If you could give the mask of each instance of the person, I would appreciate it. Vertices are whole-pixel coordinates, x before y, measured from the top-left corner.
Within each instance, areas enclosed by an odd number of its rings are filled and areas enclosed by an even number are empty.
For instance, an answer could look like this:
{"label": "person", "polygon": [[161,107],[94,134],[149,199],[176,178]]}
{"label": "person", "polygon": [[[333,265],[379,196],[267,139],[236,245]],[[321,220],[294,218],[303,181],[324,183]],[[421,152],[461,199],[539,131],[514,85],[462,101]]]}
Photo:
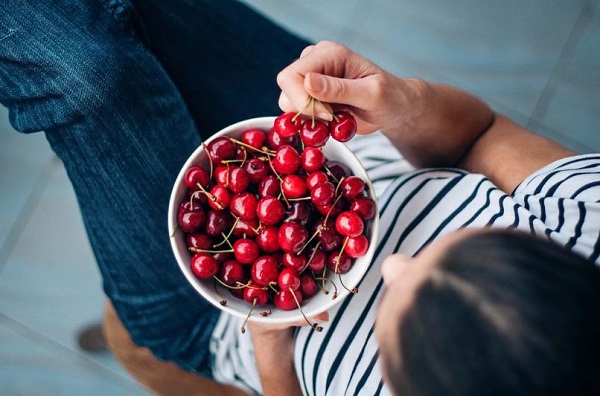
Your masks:
{"label": "person", "polygon": [[[451,87],[393,76],[342,46],[326,41],[304,49],[307,44],[233,1],[201,1],[191,4],[172,3],[107,1],[46,6],[21,0],[10,0],[0,20],[0,101],[9,108],[12,125],[23,133],[44,130],[54,150],[61,156],[75,190],[108,297],[104,329],[116,357],[143,384],[158,394],[275,394],[454,394],[507,393],[530,394],[598,392],[590,373],[598,368],[598,270],[600,209],[598,205],[599,155],[579,155],[526,131],[469,94]],[[165,216],[169,191],[181,164],[200,142],[197,129],[206,134],[243,117],[273,113],[279,89],[270,97],[264,90],[277,78],[283,93],[279,101],[283,111],[299,111],[308,95],[353,112],[362,135],[348,143],[368,169],[378,195],[382,235],[369,271],[359,286],[360,291],[316,319],[327,322],[321,334],[306,327],[266,327],[250,323],[250,336],[239,332],[240,320],[216,310],[197,295],[179,272],[170,251]],[[540,236],[542,241],[516,233],[516,229]]]}

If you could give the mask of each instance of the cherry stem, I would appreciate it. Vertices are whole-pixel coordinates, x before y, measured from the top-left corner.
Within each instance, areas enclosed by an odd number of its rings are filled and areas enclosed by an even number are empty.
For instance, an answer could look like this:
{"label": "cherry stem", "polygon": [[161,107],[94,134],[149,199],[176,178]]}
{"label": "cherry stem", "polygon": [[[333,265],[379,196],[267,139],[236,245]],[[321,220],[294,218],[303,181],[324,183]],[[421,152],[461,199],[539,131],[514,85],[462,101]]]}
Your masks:
{"label": "cherry stem", "polygon": [[358,289],[359,288],[355,287],[352,289],[350,289],[344,285],[343,280],[341,274],[338,273],[338,277],[340,282],[342,286],[342,287],[348,291],[353,294],[357,294],[358,293]]}
{"label": "cherry stem", "polygon": [[260,315],[264,317],[271,315],[272,311],[270,307],[268,307],[268,311],[262,311],[261,310]]}
{"label": "cherry stem", "polygon": [[257,303],[258,298],[256,297],[255,296],[252,302],[252,306],[249,311],[240,329],[242,334],[246,333],[245,332],[245,326]]}
{"label": "cherry stem", "polygon": [[326,223],[331,213],[340,199],[343,197],[341,195],[337,197],[336,198],[333,204],[326,215],[324,219],[323,224],[327,224]]}
{"label": "cherry stem", "polygon": [[292,119],[293,122],[295,122],[298,117],[302,114],[311,103],[314,99],[312,96],[309,96],[309,98],[306,104],[303,108],[303,109],[296,113],[296,114]]}
{"label": "cherry stem", "polygon": [[[315,255],[317,250],[321,243],[321,241],[319,241],[315,246],[315,247],[308,260],[304,267],[299,271],[299,274],[302,274],[308,267]],[[305,245],[303,248],[304,249]],[[298,254],[300,254],[299,252]]]}
{"label": "cherry stem", "polygon": [[[227,304],[227,300],[219,293],[216,283],[213,282],[213,286],[216,294],[218,296],[220,305],[224,306]],[[218,277],[217,279],[216,276],[214,278],[218,280]]]}
{"label": "cherry stem", "polygon": [[283,192],[283,180],[276,170],[275,170],[271,160],[268,156],[267,158],[268,162],[272,170],[279,181],[280,183],[280,189],[281,191],[280,195],[284,200],[284,201],[289,209],[291,206],[287,198]]}
{"label": "cherry stem", "polygon": [[329,292],[328,290],[324,288],[325,282],[328,281],[333,285],[334,289],[334,293],[332,297],[332,300],[338,297],[338,292],[337,285],[330,279],[326,277],[318,277],[314,279],[317,280],[321,280],[322,282],[322,287],[321,289],[326,295],[330,293]]}
{"label": "cherry stem", "polygon": [[323,104],[320,100],[316,99],[315,99],[318,103],[319,104],[327,110],[327,111],[332,117],[336,122],[340,120],[339,119],[335,114],[334,112],[330,111],[328,107]]}
{"label": "cherry stem", "polygon": [[236,282],[236,286],[229,285],[224,282],[221,280],[215,275],[212,277],[220,284],[224,287],[228,289],[232,289],[236,290],[243,289],[249,285],[247,284],[243,284],[239,282]]}
{"label": "cherry stem", "polygon": [[210,153],[205,143],[203,141],[202,143],[203,149],[204,149],[206,153],[209,160],[210,169],[209,176],[209,180],[212,180],[213,172],[213,164],[212,159],[210,155]]}
{"label": "cherry stem", "polygon": [[288,201],[292,202],[301,201],[310,200],[312,199],[309,195],[308,197],[292,198],[288,198]]}
{"label": "cherry stem", "polygon": [[340,252],[337,257],[336,264],[334,272],[337,273],[338,273],[339,266],[340,260],[346,246],[349,239],[349,238],[350,237],[346,236],[343,243],[342,247],[340,250]]}
{"label": "cherry stem", "polygon": [[288,288],[300,311],[302,315],[306,321],[315,331],[320,332],[324,329],[323,328],[315,323],[313,323],[307,318],[302,309],[293,289],[290,287]]}
{"label": "cherry stem", "polygon": [[219,243],[215,245],[213,245],[213,248],[215,248],[221,245],[226,242],[231,246],[228,239],[231,235],[240,219],[239,217],[235,216],[234,216],[236,219],[233,225],[227,235],[225,235],[222,233],[220,234],[224,235],[224,240]]}
{"label": "cherry stem", "polygon": [[303,252],[305,248],[309,245],[316,236],[320,234],[320,232],[323,227],[324,226],[319,226],[319,227],[302,247],[296,254],[299,255]]}
{"label": "cherry stem", "polygon": [[233,247],[232,249],[217,251],[219,250],[212,250],[200,249],[193,247],[188,247],[188,250],[195,253],[208,253],[212,254],[223,253],[233,253]]}
{"label": "cherry stem", "polygon": [[340,182],[339,181],[335,176],[331,170],[325,165],[322,167],[324,167],[328,175],[332,177],[336,182]]}
{"label": "cherry stem", "polygon": [[278,284],[277,283],[277,282],[272,281],[274,282],[269,282],[268,287],[276,293],[280,292],[273,286]]}
{"label": "cherry stem", "polygon": [[268,156],[275,156],[275,154],[273,151],[266,149],[257,149],[257,148],[238,140],[233,138],[228,138],[233,142],[241,146],[260,153],[265,154]]}

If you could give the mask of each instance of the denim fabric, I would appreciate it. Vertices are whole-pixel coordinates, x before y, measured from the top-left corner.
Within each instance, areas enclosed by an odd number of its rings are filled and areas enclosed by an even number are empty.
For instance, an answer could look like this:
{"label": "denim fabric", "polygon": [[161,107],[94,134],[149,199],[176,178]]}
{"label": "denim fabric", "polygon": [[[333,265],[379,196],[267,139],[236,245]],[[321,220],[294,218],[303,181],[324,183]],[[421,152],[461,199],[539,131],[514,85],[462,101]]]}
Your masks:
{"label": "denim fabric", "polygon": [[206,136],[224,126],[244,118],[278,113],[275,74],[298,55],[306,43],[282,30],[239,3],[227,0],[139,1],[139,9],[124,0],[58,0],[47,2],[32,0],[4,0],[0,17],[0,102],[8,108],[11,123],[16,130],[26,133],[44,131],[53,149],[62,160],[75,190],[86,229],[103,278],[104,288],[136,344],[150,348],[159,358],[173,361],[188,370],[211,377],[208,341],[220,312],[200,298],[181,275],[170,249],[166,215],[171,186],[183,162],[200,142],[199,130]]}

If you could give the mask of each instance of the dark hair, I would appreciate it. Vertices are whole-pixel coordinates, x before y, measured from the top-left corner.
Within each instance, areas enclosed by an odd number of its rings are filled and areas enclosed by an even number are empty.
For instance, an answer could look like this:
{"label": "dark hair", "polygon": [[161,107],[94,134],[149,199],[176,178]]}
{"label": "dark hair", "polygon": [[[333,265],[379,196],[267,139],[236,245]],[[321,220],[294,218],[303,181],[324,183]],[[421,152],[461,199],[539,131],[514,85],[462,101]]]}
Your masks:
{"label": "dark hair", "polygon": [[400,367],[387,367],[393,391],[401,395],[437,396],[442,395],[544,395],[600,395],[600,269],[593,263],[547,240],[511,231],[489,231],[468,236],[450,247],[439,264],[417,290],[414,302],[399,319]]}

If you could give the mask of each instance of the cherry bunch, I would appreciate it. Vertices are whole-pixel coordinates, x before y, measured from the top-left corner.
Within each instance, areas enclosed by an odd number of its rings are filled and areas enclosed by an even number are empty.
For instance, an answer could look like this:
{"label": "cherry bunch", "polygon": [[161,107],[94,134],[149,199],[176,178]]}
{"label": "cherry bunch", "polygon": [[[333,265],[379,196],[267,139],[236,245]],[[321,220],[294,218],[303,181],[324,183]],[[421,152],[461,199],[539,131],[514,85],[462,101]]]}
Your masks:
{"label": "cherry bunch", "polygon": [[[341,285],[345,287],[339,275],[349,271],[355,259],[365,254],[369,246],[368,223],[375,215],[375,202],[366,194],[364,181],[351,173],[350,169],[341,162],[328,160],[321,149],[330,137],[343,142],[352,138],[356,132],[356,122],[348,112],[336,112],[330,123],[312,119],[305,120],[293,113],[285,113],[276,118],[271,130],[250,129],[243,131],[240,138],[218,137],[203,146],[208,158],[208,167],[192,166],[185,172],[184,181],[187,188],[187,198],[178,208],[178,226],[185,234],[187,247],[191,254],[190,267],[198,279],[211,279],[228,289],[232,295],[252,304],[248,317],[256,306],[272,304],[283,310],[295,309],[320,290],[327,293],[326,285],[331,284],[335,291],[332,298],[337,297],[337,287],[331,275],[338,275]],[[270,313],[270,309],[261,313],[264,317]],[[316,331],[321,328],[311,324]],[[221,305],[227,301],[221,297]]]}

